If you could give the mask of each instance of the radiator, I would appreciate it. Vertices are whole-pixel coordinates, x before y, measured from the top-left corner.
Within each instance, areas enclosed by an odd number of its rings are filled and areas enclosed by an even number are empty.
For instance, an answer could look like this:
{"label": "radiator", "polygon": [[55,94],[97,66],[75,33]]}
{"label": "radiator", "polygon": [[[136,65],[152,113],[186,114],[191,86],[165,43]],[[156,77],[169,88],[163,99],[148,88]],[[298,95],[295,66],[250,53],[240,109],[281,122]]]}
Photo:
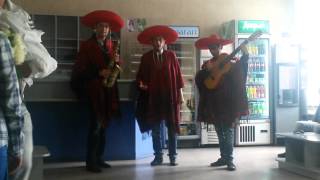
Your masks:
{"label": "radiator", "polygon": [[236,129],[235,135],[236,141],[236,145],[264,145],[269,144],[271,143],[270,122],[258,122],[256,123],[252,122],[250,123],[243,123],[237,126]]}
{"label": "radiator", "polygon": [[240,136],[239,135],[240,141],[239,141],[240,143],[245,142],[255,142],[255,126],[253,125],[246,125],[244,126],[239,126]]}

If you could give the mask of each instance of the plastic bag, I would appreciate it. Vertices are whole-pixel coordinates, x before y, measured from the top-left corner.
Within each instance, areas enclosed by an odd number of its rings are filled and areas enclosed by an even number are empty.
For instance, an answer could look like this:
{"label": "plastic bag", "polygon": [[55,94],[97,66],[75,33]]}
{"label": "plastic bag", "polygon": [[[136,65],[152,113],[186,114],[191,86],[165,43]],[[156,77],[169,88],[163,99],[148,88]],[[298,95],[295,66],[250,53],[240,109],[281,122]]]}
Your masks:
{"label": "plastic bag", "polygon": [[41,42],[41,37],[44,33],[41,31],[33,28],[33,23],[28,13],[18,6],[17,6],[9,0],[6,0],[6,9],[1,9],[0,20],[2,22],[4,22],[9,25],[12,30],[17,33],[21,34],[25,44],[27,53],[26,60],[31,67],[32,71],[30,78],[43,78],[47,76],[53,72],[57,67],[57,62],[48,52]]}

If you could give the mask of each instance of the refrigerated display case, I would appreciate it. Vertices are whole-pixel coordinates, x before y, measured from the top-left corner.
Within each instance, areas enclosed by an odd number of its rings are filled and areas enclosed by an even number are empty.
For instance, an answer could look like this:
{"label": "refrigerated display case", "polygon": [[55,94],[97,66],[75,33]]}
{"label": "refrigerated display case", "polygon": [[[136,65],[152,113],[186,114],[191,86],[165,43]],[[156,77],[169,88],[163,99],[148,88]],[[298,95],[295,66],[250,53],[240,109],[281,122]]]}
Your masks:
{"label": "refrigerated display case", "polygon": [[180,38],[173,44],[168,45],[168,49],[173,50],[176,54],[179,61],[181,70],[185,85],[183,89],[184,98],[186,102],[182,104],[180,112],[181,120],[180,125],[180,129],[181,133],[178,137],[178,145],[180,144],[179,141],[188,140],[193,140],[197,141],[196,144],[199,144],[200,139],[199,130],[199,126],[195,118],[195,90],[194,79],[196,71],[196,53],[194,45],[196,39],[192,38]]}
{"label": "refrigerated display case", "polygon": [[[234,20],[223,24],[221,34],[225,38],[234,40],[234,48],[238,47],[245,40],[254,32],[259,30],[265,33],[255,40],[248,43],[247,48],[249,52],[248,70],[246,86],[249,109],[249,115],[241,117],[235,131],[235,145],[250,145],[271,144],[271,113],[270,108],[272,104],[271,102],[270,89],[270,70],[271,66],[270,59],[270,45],[269,22],[264,20]],[[237,54],[241,57],[241,52]]]}
{"label": "refrigerated display case", "polygon": [[[302,89],[299,90],[300,82],[303,84],[307,82],[305,81],[300,81],[300,69],[304,66],[300,66],[300,58],[301,50],[300,45],[290,39],[292,38],[286,35],[281,37],[275,44],[272,48],[273,61],[274,73],[274,77],[273,86],[275,98],[274,103],[274,122],[275,142],[280,142],[284,138],[280,133],[289,133],[293,132],[296,126],[296,121],[303,120],[308,117],[303,117],[300,119],[300,114],[306,114],[301,111],[300,107],[303,107],[303,103],[305,106],[304,93]],[[300,100],[300,94],[302,94],[301,98],[304,98]]]}

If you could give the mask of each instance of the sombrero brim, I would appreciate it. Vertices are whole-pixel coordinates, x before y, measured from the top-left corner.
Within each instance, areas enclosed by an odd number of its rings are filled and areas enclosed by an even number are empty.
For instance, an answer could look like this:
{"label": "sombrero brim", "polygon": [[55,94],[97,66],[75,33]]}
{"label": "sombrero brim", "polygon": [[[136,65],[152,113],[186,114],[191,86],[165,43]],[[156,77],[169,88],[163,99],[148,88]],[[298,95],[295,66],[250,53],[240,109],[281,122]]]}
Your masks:
{"label": "sombrero brim", "polygon": [[97,25],[96,24],[103,22],[108,23],[110,26],[111,30],[116,32],[120,31],[123,26],[124,26],[124,22],[120,16],[113,12],[105,10],[97,10],[92,12],[91,12],[81,18],[81,23],[86,26],[92,28],[93,28]]}
{"label": "sombrero brim", "polygon": [[139,34],[137,38],[140,43],[142,44],[151,45],[152,43],[152,38],[155,37],[160,36],[164,38],[166,43],[166,44],[170,44],[176,41],[178,37],[178,33],[173,29],[167,26],[161,25],[156,25],[158,26],[154,26],[147,28]]}
{"label": "sombrero brim", "polygon": [[222,39],[218,39],[214,37],[205,37],[207,38],[202,38],[198,40],[197,40],[195,44],[196,48],[201,49],[209,49],[209,45],[219,44],[224,46],[225,45],[233,43],[233,41],[232,40]]}

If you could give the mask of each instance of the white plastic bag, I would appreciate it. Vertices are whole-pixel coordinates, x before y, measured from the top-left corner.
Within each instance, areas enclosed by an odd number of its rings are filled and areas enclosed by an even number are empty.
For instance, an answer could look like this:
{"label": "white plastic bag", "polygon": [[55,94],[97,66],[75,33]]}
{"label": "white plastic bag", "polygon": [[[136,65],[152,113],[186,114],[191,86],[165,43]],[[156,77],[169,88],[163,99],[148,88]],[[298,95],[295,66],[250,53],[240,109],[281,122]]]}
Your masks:
{"label": "white plastic bag", "polygon": [[30,77],[31,78],[43,78],[47,76],[53,72],[57,67],[57,62],[48,52],[41,42],[41,37],[44,33],[42,31],[34,29],[32,23],[31,19],[28,13],[18,6],[17,6],[9,0],[6,0],[6,9],[1,9],[0,17],[0,21],[5,23],[9,25],[12,30],[17,33],[21,34],[25,44],[27,53],[25,61],[27,61],[30,66],[32,71]]}

